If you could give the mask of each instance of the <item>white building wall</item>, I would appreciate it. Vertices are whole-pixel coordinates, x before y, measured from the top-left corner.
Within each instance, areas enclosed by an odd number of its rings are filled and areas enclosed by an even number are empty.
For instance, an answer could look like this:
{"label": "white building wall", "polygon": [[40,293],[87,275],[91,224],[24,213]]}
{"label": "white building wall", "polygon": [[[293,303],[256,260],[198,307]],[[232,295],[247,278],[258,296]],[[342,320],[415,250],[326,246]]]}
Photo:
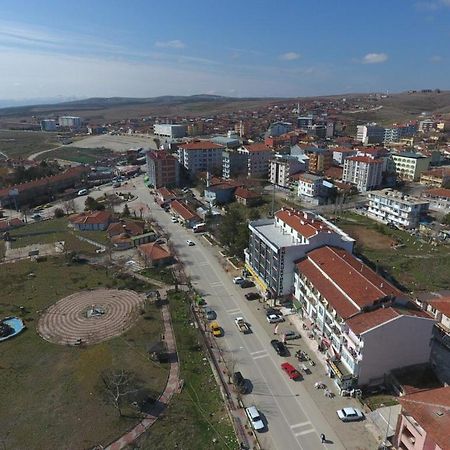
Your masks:
{"label": "white building wall", "polygon": [[378,379],[391,370],[411,365],[424,363],[428,362],[430,357],[432,332],[435,320],[412,316],[402,316],[398,318],[362,334],[361,338],[363,342],[362,355],[362,359],[359,363],[359,379],[358,383],[361,385],[367,384],[372,380]]}

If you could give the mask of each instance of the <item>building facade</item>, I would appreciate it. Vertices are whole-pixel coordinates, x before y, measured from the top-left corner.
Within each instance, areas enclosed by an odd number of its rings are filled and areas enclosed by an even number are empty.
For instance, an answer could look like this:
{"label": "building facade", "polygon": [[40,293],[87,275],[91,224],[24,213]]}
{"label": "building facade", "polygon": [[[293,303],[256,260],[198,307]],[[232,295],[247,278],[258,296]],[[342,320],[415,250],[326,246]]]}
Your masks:
{"label": "building facade", "polygon": [[52,119],[45,119],[41,121],[41,130],[44,131],[56,131],[57,127],[57,123],[56,120]]}
{"label": "building facade", "polygon": [[402,228],[409,229],[417,228],[421,219],[425,217],[429,209],[430,203],[404,194],[400,192],[389,189],[369,192],[368,197],[369,201],[367,211],[368,216],[380,222],[387,224],[392,224]]}
{"label": "building facade", "polygon": [[147,174],[149,178],[149,184],[156,188],[165,186],[170,187],[177,187],[179,184],[179,163],[177,159],[164,150],[148,151],[146,155],[147,163]]}
{"label": "building facade", "polygon": [[275,214],[274,219],[265,219],[249,222],[249,246],[245,251],[245,265],[263,291],[274,297],[282,297],[290,294],[293,289],[295,262],[312,249],[326,245],[331,245],[345,249],[351,252],[353,248],[354,240],[330,222],[321,216],[296,210],[283,208]]}
{"label": "building facade", "polygon": [[430,162],[430,158],[419,153],[409,152],[404,152],[400,153],[393,153],[389,161],[390,166],[390,170],[395,172],[400,179],[412,181],[418,181],[423,173],[429,169]]}
{"label": "building facade", "polygon": [[74,129],[81,128],[82,125],[82,121],[81,117],[75,116],[60,116],[58,120],[59,126],[61,127],[76,128]]}
{"label": "building facade", "polygon": [[332,162],[333,158],[332,153],[329,149],[310,147],[304,150],[309,158],[309,166],[308,170],[314,174],[321,174],[332,166]]}
{"label": "building facade", "polygon": [[307,200],[311,200],[317,198],[321,196],[323,192],[323,185],[324,177],[319,176],[307,173],[298,176],[298,196],[302,198]]}
{"label": "building facade", "polygon": [[232,150],[227,150],[223,152],[222,167],[222,174],[223,178],[228,179],[241,176],[247,176],[248,164],[248,154]]}
{"label": "building facade", "polygon": [[212,171],[216,170],[221,171],[222,167],[222,154],[224,150],[224,147],[209,141],[195,141],[185,144],[181,144],[178,148],[178,158],[179,162],[186,170],[190,176],[194,176],[198,172]]}
{"label": "building facade", "polygon": [[367,156],[355,156],[351,157],[345,158],[344,162],[343,181],[354,184],[360,192],[365,192],[369,190],[374,189],[380,186],[382,182],[383,168],[383,161],[378,159],[374,159]]}
{"label": "building facade", "polygon": [[269,161],[269,179],[270,183],[283,187],[288,188],[290,184],[290,176],[301,171],[306,171],[306,165],[304,161],[294,156],[288,155],[275,155],[275,157]]}
{"label": "building facade", "polygon": [[385,134],[385,128],[375,125],[357,125],[357,131],[356,140],[366,145],[369,144],[380,143],[384,142]]}
{"label": "building facade", "polygon": [[154,124],[154,135],[170,139],[181,138],[185,137],[187,134],[187,126],[179,124]]}
{"label": "building facade", "polygon": [[273,156],[273,152],[272,148],[263,143],[256,143],[244,145],[238,148],[237,152],[247,157],[247,169],[246,174],[248,177],[263,178],[268,178],[269,172],[269,162]]}

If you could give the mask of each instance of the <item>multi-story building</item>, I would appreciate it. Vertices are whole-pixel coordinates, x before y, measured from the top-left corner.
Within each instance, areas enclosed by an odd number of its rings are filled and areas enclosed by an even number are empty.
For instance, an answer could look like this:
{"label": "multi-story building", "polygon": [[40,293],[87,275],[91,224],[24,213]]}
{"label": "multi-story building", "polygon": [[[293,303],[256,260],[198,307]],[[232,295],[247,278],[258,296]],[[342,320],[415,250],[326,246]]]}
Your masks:
{"label": "multi-story building", "polygon": [[60,116],[58,120],[59,126],[62,127],[74,128],[75,129],[81,128],[82,124],[82,118],[77,116]]}
{"label": "multi-story building", "polygon": [[446,186],[450,186],[450,168],[437,168],[422,173],[420,179],[420,183],[430,186],[436,187],[438,188]]}
{"label": "multi-story building", "polygon": [[241,176],[247,176],[248,164],[248,154],[232,150],[226,150],[223,152],[222,167],[222,174],[223,178],[228,179]]}
{"label": "multi-story building", "polygon": [[179,185],[179,160],[164,150],[148,151],[146,155],[147,161],[147,174],[149,178],[149,184],[156,188],[164,186],[169,187],[175,187]]}
{"label": "multi-story building", "polygon": [[292,130],[292,123],[286,122],[275,122],[270,125],[266,133],[266,136],[273,136],[275,137],[287,133]]}
{"label": "multi-story building", "polygon": [[298,196],[307,201],[313,201],[313,199],[318,199],[323,193],[323,185],[324,177],[311,174],[307,173],[303,173],[298,178]]}
{"label": "multi-story building", "polygon": [[296,173],[306,170],[306,166],[305,162],[297,157],[290,155],[282,155],[276,154],[274,158],[270,160],[269,165],[269,179],[270,183],[283,187],[288,188],[290,184],[290,176]]}
{"label": "multi-story building", "polygon": [[177,124],[154,124],[154,135],[166,138],[172,139],[185,137],[187,134],[187,125]]}
{"label": "multi-story building", "polygon": [[399,178],[411,181],[419,181],[421,174],[429,169],[430,162],[430,158],[419,153],[411,152],[403,152],[401,153],[396,153],[392,154],[389,163],[390,169],[396,173]]}
{"label": "multi-story building", "polygon": [[328,149],[312,147],[307,147],[305,151],[309,158],[309,166],[308,170],[312,173],[316,174],[320,174],[322,173],[332,166],[332,152]]}
{"label": "multi-story building", "polygon": [[430,119],[426,119],[419,122],[418,130],[419,132],[428,133],[434,130],[435,128],[436,122]]}
{"label": "multi-story building", "polygon": [[356,140],[365,144],[381,143],[384,141],[385,133],[385,128],[374,124],[372,125],[357,125],[357,131]]}
{"label": "multi-story building", "polygon": [[357,189],[362,193],[380,186],[382,181],[383,165],[383,161],[379,159],[374,159],[368,156],[354,156],[352,157],[345,158],[344,162],[343,181],[356,185]]}
{"label": "multi-story building", "polygon": [[57,125],[56,120],[52,119],[45,119],[41,121],[41,130],[44,131],[56,131]]}
{"label": "multi-story building", "polygon": [[345,147],[338,147],[332,149],[333,161],[339,165],[343,166],[345,158],[353,156],[356,156],[358,152],[358,149],[356,149]]}
{"label": "multi-story building", "polygon": [[190,176],[192,176],[201,171],[213,171],[222,169],[222,154],[224,150],[224,146],[208,141],[200,141],[200,140],[179,145],[178,150],[178,158],[179,162],[186,170]]}
{"label": "multi-story building", "polygon": [[273,152],[272,148],[263,143],[253,143],[244,145],[237,149],[237,152],[247,157],[247,171],[246,175],[249,177],[262,178],[267,178],[269,174],[269,161],[273,156]]}
{"label": "multi-story building", "polygon": [[263,219],[250,222],[249,227],[250,234],[249,241],[249,246],[245,251],[245,264],[262,290],[269,293],[274,297],[285,296],[292,292],[295,261],[301,258],[310,250],[326,245],[331,245],[345,249],[351,252],[353,248],[354,240],[330,222],[321,216],[292,209],[283,208],[275,214],[274,219]]}
{"label": "multi-story building", "polygon": [[397,142],[401,142],[401,139],[410,137],[415,135],[417,131],[416,125],[412,124],[407,124],[409,125],[390,127],[392,128],[385,128],[384,132],[384,136],[383,143],[385,144]]}
{"label": "multi-story building", "polygon": [[372,191],[368,193],[368,198],[369,202],[367,210],[367,215],[376,220],[383,223],[396,225],[402,228],[411,229],[418,227],[421,219],[427,214],[430,203],[404,194],[400,192],[389,189],[384,189],[377,191]]}
{"label": "multi-story building", "polygon": [[395,448],[399,450],[450,450],[450,387],[445,387],[425,390],[405,395],[398,399],[402,407],[401,413],[398,418],[395,436],[393,442]]}
{"label": "multi-story building", "polygon": [[300,129],[306,130],[307,129],[313,125],[313,121],[314,121],[313,115],[309,115],[305,116],[302,116],[298,117],[297,122],[297,127]]}
{"label": "multi-story building", "polygon": [[328,371],[339,388],[344,389],[351,387],[379,383],[392,370],[411,365],[428,362],[430,354],[430,341],[434,324],[433,318],[413,305],[405,295],[347,251],[333,246],[325,246],[308,251],[302,260],[297,261],[294,279],[294,298],[305,323],[317,340],[320,347],[327,351],[328,358]]}

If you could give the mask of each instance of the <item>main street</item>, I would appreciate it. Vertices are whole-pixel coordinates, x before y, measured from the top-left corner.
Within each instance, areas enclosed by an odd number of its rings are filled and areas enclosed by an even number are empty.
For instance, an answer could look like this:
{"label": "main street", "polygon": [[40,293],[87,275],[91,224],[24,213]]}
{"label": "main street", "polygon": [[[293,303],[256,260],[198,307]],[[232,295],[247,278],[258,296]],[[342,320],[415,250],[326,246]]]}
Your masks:
{"label": "main street", "polygon": [[[170,239],[183,263],[194,287],[217,313],[217,319],[224,330],[224,335],[219,341],[224,357],[235,370],[239,370],[252,384],[252,392],[244,397],[244,402],[247,406],[254,404],[264,416],[268,427],[267,432],[259,434],[259,438],[264,449],[313,449],[326,447],[336,449],[367,449],[376,447],[370,436],[364,437],[367,431],[362,424],[339,424],[336,415],[336,401],[329,399],[327,416],[319,409],[302,381],[298,382],[291,381],[281,369],[279,365],[287,359],[278,356],[270,345],[270,341],[273,337],[273,326],[266,322],[261,303],[245,301],[242,290],[232,283],[231,275],[225,272],[213,250],[205,240],[179,225],[171,223],[170,216],[154,202],[151,194],[141,178],[134,180],[139,202],[149,205],[151,217],[170,233]],[[245,335],[239,332],[234,323],[236,316],[243,316],[251,325],[252,333]],[[320,433],[326,434],[327,444],[322,444],[320,440]],[[317,365],[312,371],[322,371],[325,382],[325,370]],[[193,240],[196,245],[191,247],[186,244],[187,239]]]}

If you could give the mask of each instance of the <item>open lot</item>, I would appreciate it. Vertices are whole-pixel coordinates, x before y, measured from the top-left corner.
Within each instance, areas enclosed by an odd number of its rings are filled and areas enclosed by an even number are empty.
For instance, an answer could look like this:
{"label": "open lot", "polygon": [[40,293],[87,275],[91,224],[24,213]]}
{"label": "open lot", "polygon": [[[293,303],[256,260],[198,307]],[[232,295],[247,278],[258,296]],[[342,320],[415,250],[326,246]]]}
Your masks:
{"label": "open lot", "polygon": [[24,319],[27,329],[20,335],[1,344],[0,379],[1,404],[0,415],[1,442],[4,448],[11,449],[65,448],[75,449],[92,448],[98,444],[105,445],[138,422],[137,411],[130,406],[131,398],[123,402],[123,418],[109,401],[102,382],[102,373],[124,369],[134,374],[137,391],[132,396],[139,401],[143,398],[155,398],[162,390],[166,382],[168,371],[166,365],[152,362],[148,359],[147,346],[158,341],[162,329],[159,310],[153,305],[146,305],[133,327],[121,336],[87,347],[62,346],[44,341],[36,332],[35,326],[42,310],[64,297],[78,291],[102,287],[123,289],[149,289],[127,277],[123,279],[115,277],[103,268],[86,265],[65,265],[63,258],[51,258],[41,263],[28,261],[1,266],[0,279],[2,294],[0,301],[0,317],[18,315]]}
{"label": "open lot", "polygon": [[[100,148],[110,149],[115,152],[124,152],[132,148],[137,148],[141,147],[148,148],[155,148],[155,144],[151,135],[147,136],[121,135],[96,135],[82,138],[64,147],[66,149],[70,149],[70,147],[83,148],[89,149]],[[53,155],[53,152],[49,153]]]}
{"label": "open lot", "polygon": [[26,131],[20,131],[0,130],[0,151],[11,158],[25,158],[30,154],[49,149],[60,145],[57,140],[57,136],[55,133]]}
{"label": "open lot", "polygon": [[43,153],[36,158],[37,160],[54,159],[60,159],[75,162],[82,164],[93,164],[98,160],[107,158],[112,155],[112,151],[108,149],[100,147],[98,148],[83,148],[71,146],[64,146],[49,152]]}
{"label": "open lot", "polygon": [[[373,268],[389,278],[408,291],[412,292],[429,291],[450,288],[450,249],[448,245],[441,244],[435,247],[415,237],[404,231],[390,228],[358,214],[348,212],[339,216],[337,225],[357,240],[356,251],[370,263]],[[390,247],[392,241],[403,246],[396,248]]]}

